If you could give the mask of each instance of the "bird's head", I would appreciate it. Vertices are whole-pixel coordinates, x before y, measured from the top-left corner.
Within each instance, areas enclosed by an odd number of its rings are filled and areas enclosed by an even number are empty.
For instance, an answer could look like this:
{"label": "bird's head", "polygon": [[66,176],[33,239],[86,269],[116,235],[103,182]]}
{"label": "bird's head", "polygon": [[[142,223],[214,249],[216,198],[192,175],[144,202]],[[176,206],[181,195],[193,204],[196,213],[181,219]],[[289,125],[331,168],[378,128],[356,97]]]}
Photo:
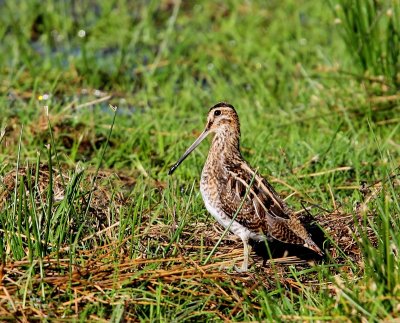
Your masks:
{"label": "bird's head", "polygon": [[221,102],[211,107],[208,113],[207,121],[205,129],[195,141],[187,150],[182,156],[170,169],[168,174],[171,175],[176,169],[197,146],[211,133],[218,135],[222,135],[240,137],[240,128],[239,119],[237,114],[233,106],[227,103]]}

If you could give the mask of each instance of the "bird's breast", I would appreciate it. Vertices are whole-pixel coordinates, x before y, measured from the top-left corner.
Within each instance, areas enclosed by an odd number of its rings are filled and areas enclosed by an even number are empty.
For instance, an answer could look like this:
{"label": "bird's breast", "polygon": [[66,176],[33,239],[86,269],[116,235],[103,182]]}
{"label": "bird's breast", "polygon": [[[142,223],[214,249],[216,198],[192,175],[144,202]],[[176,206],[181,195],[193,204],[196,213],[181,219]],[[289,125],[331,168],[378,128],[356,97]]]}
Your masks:
{"label": "bird's breast", "polygon": [[226,190],[227,186],[228,178],[228,173],[224,167],[218,166],[211,166],[206,164],[203,169],[200,183],[200,187],[203,197],[205,196],[209,197],[213,201],[218,202],[220,199],[222,191]]}

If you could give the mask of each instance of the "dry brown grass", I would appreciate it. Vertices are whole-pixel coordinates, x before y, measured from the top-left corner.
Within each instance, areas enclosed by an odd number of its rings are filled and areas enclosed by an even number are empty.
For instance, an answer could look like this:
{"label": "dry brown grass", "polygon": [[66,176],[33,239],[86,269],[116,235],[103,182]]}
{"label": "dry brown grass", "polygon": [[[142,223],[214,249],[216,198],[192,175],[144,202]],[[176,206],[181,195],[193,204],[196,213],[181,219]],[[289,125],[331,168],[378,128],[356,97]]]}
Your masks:
{"label": "dry brown grass", "polygon": [[[320,284],[313,274],[301,276],[300,281],[290,275],[290,266],[295,266],[299,270],[317,265],[322,260],[302,255],[303,249],[292,249],[287,245],[280,246],[280,257],[271,260],[266,252],[256,248],[257,253],[253,253],[253,269],[249,272],[240,274],[232,270],[232,265],[241,261],[242,249],[240,241],[232,235],[226,235],[209,264],[203,261],[218,241],[222,231],[220,226],[199,222],[185,226],[178,241],[172,244],[173,251],[165,257],[152,257],[150,250],[170,244],[171,234],[177,227],[159,223],[148,225],[149,214],[143,214],[145,218],[135,236],[128,236],[121,241],[115,239],[119,221],[111,222],[109,206],[111,199],[116,207],[123,207],[126,201],[120,189],[119,195],[111,194],[110,186],[118,183],[119,187],[134,185],[134,180],[111,175],[101,171],[94,190],[89,214],[96,219],[92,224],[96,229],[96,233],[85,236],[82,241],[97,240],[91,250],[72,250],[67,246],[62,246],[60,250],[47,256],[41,260],[30,260],[26,257],[20,260],[2,263],[0,273],[0,317],[26,321],[31,318],[42,319],[49,317],[60,318],[67,313],[72,318],[76,318],[88,302],[107,304],[110,308],[116,304],[123,304],[125,308],[125,319],[135,318],[135,306],[155,304],[155,300],[135,296],[136,289],[154,294],[158,291],[167,298],[189,296],[196,299],[207,298],[204,311],[213,313],[223,320],[229,320],[221,309],[230,308],[230,318],[239,310],[244,299],[258,310],[257,292],[260,288],[270,290],[279,287],[289,292],[300,293],[304,286],[311,288],[326,288],[334,292],[332,282]],[[337,208],[333,213],[317,216],[316,221],[328,234],[330,241],[325,249],[336,263],[345,263],[347,257],[362,267],[362,253],[357,242],[360,227],[365,233],[365,228],[361,222],[362,214],[367,213],[373,222],[373,212],[366,208],[367,203],[377,195],[383,185],[377,184],[366,193],[365,202],[359,205],[354,216]],[[68,184],[72,173],[65,169],[61,172],[53,170],[54,199],[62,199],[66,193],[61,178]],[[15,189],[15,180],[17,172],[13,170],[3,177],[2,202],[8,200]],[[38,171],[38,191],[43,197],[47,194],[50,176],[48,167],[42,165]],[[25,187],[26,194],[30,194],[28,182],[35,183],[35,169],[20,168],[17,175]],[[105,245],[101,243],[103,235],[108,235],[112,242]],[[374,233],[368,230],[370,239],[376,241]],[[89,190],[83,181],[79,190]],[[73,263],[70,257],[70,252],[74,252]],[[240,292],[237,286],[241,286],[245,293]],[[46,300],[41,299],[45,290]],[[118,294],[118,290],[126,291]]]}

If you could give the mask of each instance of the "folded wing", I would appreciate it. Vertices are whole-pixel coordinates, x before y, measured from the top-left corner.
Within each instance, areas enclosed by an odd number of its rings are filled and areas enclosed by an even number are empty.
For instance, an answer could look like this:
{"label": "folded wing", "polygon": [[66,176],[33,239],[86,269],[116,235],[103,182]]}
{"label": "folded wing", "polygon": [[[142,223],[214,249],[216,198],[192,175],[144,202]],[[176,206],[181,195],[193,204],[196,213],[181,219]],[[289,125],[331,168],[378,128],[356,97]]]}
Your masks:
{"label": "folded wing", "polygon": [[321,253],[320,249],[314,243],[306,230],[297,218],[267,181],[253,170],[246,164],[240,164],[240,167],[233,167],[228,170],[228,178],[226,190],[221,190],[222,198],[229,203],[223,203],[224,212],[233,216],[242,204],[235,220],[255,233],[261,233],[283,242],[294,244],[302,244],[319,253]]}

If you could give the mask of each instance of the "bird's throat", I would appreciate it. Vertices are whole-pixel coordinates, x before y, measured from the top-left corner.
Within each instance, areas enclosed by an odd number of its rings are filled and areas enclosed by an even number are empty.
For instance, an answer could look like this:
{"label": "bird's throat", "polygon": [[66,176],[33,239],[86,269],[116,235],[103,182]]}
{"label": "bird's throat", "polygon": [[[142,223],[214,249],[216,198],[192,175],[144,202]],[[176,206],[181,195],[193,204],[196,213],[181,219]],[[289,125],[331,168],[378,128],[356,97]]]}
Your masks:
{"label": "bird's throat", "polygon": [[240,137],[238,133],[220,132],[222,133],[216,133],[213,138],[208,158],[219,160],[220,162],[229,161],[235,160],[237,158],[241,158],[240,147]]}

